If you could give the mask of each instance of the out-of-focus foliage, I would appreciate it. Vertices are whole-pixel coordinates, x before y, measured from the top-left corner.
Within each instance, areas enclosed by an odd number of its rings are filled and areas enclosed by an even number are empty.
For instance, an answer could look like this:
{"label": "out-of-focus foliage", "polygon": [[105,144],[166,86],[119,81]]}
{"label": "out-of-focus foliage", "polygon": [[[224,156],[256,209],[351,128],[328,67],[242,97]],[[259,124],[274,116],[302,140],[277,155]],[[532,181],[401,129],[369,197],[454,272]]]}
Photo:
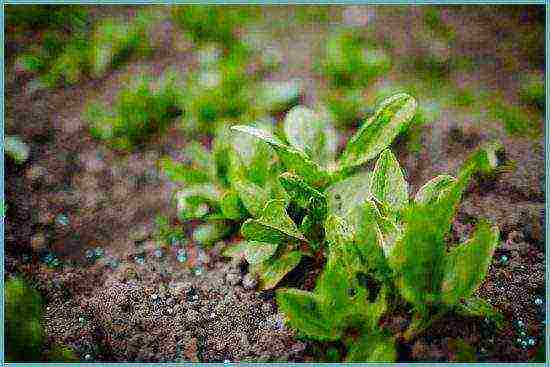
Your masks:
{"label": "out-of-focus foliage", "polygon": [[43,329],[41,324],[42,320],[42,301],[39,293],[20,278],[13,278],[5,281],[5,314],[6,360],[10,362],[36,362],[41,359],[42,347],[44,335]]}
{"label": "out-of-focus foliage", "polygon": [[108,106],[95,103],[90,104],[85,112],[85,118],[90,124],[90,131],[94,137],[105,140],[115,148],[128,150],[137,145],[142,144],[154,134],[164,132],[174,118],[182,112],[179,107],[181,92],[176,83],[176,75],[172,73],[167,73],[159,80],[153,81],[151,77],[141,76],[131,85],[121,90],[112,105],[112,109],[108,110]]}

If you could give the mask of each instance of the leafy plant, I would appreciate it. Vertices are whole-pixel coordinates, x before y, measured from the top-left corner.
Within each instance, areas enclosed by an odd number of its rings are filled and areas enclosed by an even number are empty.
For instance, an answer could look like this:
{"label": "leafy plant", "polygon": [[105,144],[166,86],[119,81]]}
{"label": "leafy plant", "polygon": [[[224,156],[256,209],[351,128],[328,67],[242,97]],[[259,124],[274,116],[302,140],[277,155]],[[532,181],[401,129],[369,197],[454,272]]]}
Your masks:
{"label": "leafy plant", "polygon": [[189,33],[194,41],[199,43],[210,42],[218,42],[228,49],[239,42],[237,32],[238,28],[246,23],[250,20],[252,13],[245,7],[233,7],[210,5],[190,5],[186,6],[179,6],[173,7],[172,14],[176,23]]}
{"label": "leafy plant", "polygon": [[39,293],[19,278],[11,278],[5,282],[5,300],[6,354],[6,360],[11,362],[34,361],[39,361],[41,357],[41,351],[44,335],[43,329],[41,324],[42,314],[41,309],[42,301]]}
{"label": "leafy plant", "polygon": [[[331,210],[341,214],[344,210],[342,196],[363,195],[362,189],[368,184],[368,175],[361,173],[352,175],[357,167],[376,157],[408,123],[414,114],[416,103],[413,98],[405,94],[397,94],[382,102],[375,112],[351,139],[340,158],[336,162],[336,132],[328,120],[320,114],[301,106],[294,107],[287,115],[284,122],[284,130],[287,143],[267,131],[249,126],[232,126],[233,130],[253,136],[268,144],[276,153],[286,172],[279,176],[279,180],[289,196],[292,206],[290,214],[286,204],[280,200],[273,200],[251,212],[255,218],[247,220],[241,227],[241,232],[248,242],[242,245],[247,253],[261,252],[262,256],[249,256],[263,261],[253,264],[251,271],[260,278],[260,287],[264,289],[272,288],[290,271],[299,263],[302,254],[312,255],[321,248],[324,240],[322,224]],[[243,189],[236,189],[243,199]]]}
{"label": "leafy plant", "polygon": [[415,319],[406,335],[407,339],[438,317],[459,306],[461,300],[468,299],[484,279],[494,251],[498,243],[498,229],[485,221],[480,220],[474,232],[468,241],[447,249],[446,241],[452,221],[463,192],[475,173],[487,174],[496,166],[498,145],[488,145],[471,156],[460,170],[457,178],[446,175],[438,176],[427,183],[419,190],[413,201],[409,202],[408,195],[408,187],[401,169],[397,161],[389,150],[382,153],[374,169],[370,190],[379,208],[379,213],[377,221],[382,237],[382,247],[395,276],[395,284],[402,297],[413,305],[416,312]]}
{"label": "leafy plant", "polygon": [[[273,152],[265,143],[256,141],[251,138],[236,139],[230,135],[228,129],[220,129],[214,141],[211,153],[200,144],[195,142],[187,145],[184,151],[187,161],[182,163],[177,163],[170,159],[163,159],[160,166],[170,179],[185,185],[181,190],[177,191],[175,195],[178,217],[183,221],[199,219],[208,222],[196,229],[193,237],[200,242],[209,244],[231,231],[234,224],[243,220],[251,214],[257,215],[269,198],[284,198],[284,191],[276,179],[279,167],[274,161]],[[269,123],[260,123],[265,129],[269,128]]]}
{"label": "leafy plant", "polygon": [[544,110],[546,99],[545,89],[544,74],[531,73],[525,75],[520,86],[520,95],[523,101],[530,103],[535,105],[542,110]]}
{"label": "leafy plant", "polygon": [[398,294],[413,305],[416,312],[413,322],[404,336],[409,339],[439,317],[452,310],[464,315],[489,317],[502,325],[502,317],[485,301],[471,295],[485,277],[493,252],[498,242],[498,229],[481,220],[469,241],[448,249],[445,240],[463,192],[474,174],[487,174],[496,166],[498,145],[488,145],[471,156],[459,172],[458,179],[444,174],[431,180],[420,189],[413,200],[409,202],[408,185],[397,161],[388,148],[381,153],[372,172],[365,174],[361,184],[350,185],[350,190],[333,189],[329,194],[329,213],[324,225],[328,246],[327,264],[313,293],[294,289],[280,289],[277,293],[277,300],[290,325],[306,337],[321,341],[342,340],[348,349],[347,361],[393,361],[396,356],[393,338],[378,327],[379,318],[388,310],[393,298]]}
{"label": "leafy plant", "polygon": [[176,76],[172,74],[165,74],[159,81],[153,82],[152,77],[142,76],[132,85],[121,90],[115,100],[111,111],[107,110],[107,106],[103,106],[97,103],[91,103],[85,112],[85,119],[90,123],[92,135],[97,138],[109,141],[112,146],[118,149],[131,149],[136,145],[144,143],[152,134],[164,132],[175,117],[181,113],[179,106],[181,97],[176,82]]}
{"label": "leafy plant", "polygon": [[335,87],[366,87],[375,78],[389,71],[391,67],[391,60],[385,52],[371,44],[354,32],[345,29],[330,36],[327,42],[326,57],[321,66],[323,72]]}
{"label": "leafy plant", "polygon": [[54,29],[45,33],[41,46],[32,48],[30,52],[21,55],[16,62],[20,70],[39,75],[36,81],[48,89],[58,86],[62,82],[69,85],[74,85],[89,75],[98,78],[104,76],[109,69],[118,66],[132,54],[148,55],[152,50],[147,35],[147,29],[152,19],[151,15],[145,12],[141,12],[134,18],[129,21],[111,18],[103,19],[91,29],[84,27],[86,23],[86,12],[81,14],[82,19],[78,22],[79,26],[69,33]]}

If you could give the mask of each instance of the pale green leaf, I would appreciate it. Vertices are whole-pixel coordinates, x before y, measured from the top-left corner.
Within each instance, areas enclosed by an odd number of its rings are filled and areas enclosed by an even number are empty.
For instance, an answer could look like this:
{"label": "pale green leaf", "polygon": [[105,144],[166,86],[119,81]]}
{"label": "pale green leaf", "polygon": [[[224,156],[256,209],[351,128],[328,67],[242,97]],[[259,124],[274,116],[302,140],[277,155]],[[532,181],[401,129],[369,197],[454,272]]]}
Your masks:
{"label": "pale green leaf", "polygon": [[400,210],[408,204],[408,185],[405,179],[401,168],[396,158],[390,150],[386,149],[380,154],[371,177],[370,193],[381,202],[386,203],[391,208],[396,211]]}
{"label": "pale green leaf", "polygon": [[391,363],[396,361],[397,357],[397,351],[396,351],[394,338],[377,333],[365,333],[356,341],[350,345],[346,358],[346,362],[382,362]]}
{"label": "pale green leaf", "polygon": [[249,264],[253,265],[258,264],[269,259],[276,252],[278,245],[269,243],[253,241],[249,241],[244,250],[244,254],[245,258]]}
{"label": "pale green leaf", "polygon": [[217,206],[222,194],[220,189],[214,185],[203,184],[194,186],[187,187],[180,190],[175,193],[174,197],[176,204],[177,214],[181,220],[185,220],[197,218],[201,218],[209,212],[211,206]]}
{"label": "pale green leaf", "polygon": [[438,200],[444,190],[448,189],[456,180],[453,176],[447,175],[440,175],[432,179],[422,186],[416,194],[415,198],[415,202],[425,204]]}
{"label": "pale green leaf", "polygon": [[286,212],[284,200],[269,200],[258,219],[249,219],[241,226],[241,233],[247,240],[272,243],[282,243],[291,240],[299,240],[304,241],[305,239],[295,224]]}
{"label": "pale green leaf", "polygon": [[259,288],[262,290],[272,289],[280,282],[282,278],[296,267],[300,262],[302,255],[299,251],[293,251],[286,253],[277,258],[272,258],[251,267],[251,272],[259,276]]}
{"label": "pale green leaf", "polygon": [[279,176],[279,180],[282,186],[290,196],[291,200],[295,201],[302,209],[307,209],[310,204],[311,199],[313,198],[320,202],[326,202],[326,198],[324,194],[307,184],[303,178],[294,174],[286,172]]}
{"label": "pale green leaf", "polygon": [[225,193],[222,197],[220,205],[223,214],[225,218],[235,220],[239,220],[247,216],[247,211],[242,202],[239,196],[239,194],[232,190]]}
{"label": "pale green leaf", "polygon": [[189,185],[211,182],[212,178],[208,172],[203,170],[187,167],[185,165],[176,163],[170,158],[165,158],[160,160],[160,165],[161,169],[168,178],[172,181],[180,182]]}
{"label": "pale green leaf", "polygon": [[371,175],[370,172],[362,172],[338,182],[328,187],[326,192],[329,210],[328,212],[342,217],[346,217],[348,213],[353,207],[362,205],[367,199],[371,198],[370,189],[369,191]]}
{"label": "pale green leaf", "polygon": [[327,117],[320,114],[304,106],[296,106],[287,113],[284,122],[284,130],[289,143],[295,148],[307,154],[313,161],[322,166],[326,166],[332,163],[335,157],[337,146],[337,138],[336,131],[331,124]]}
{"label": "pale green leaf", "polygon": [[210,221],[196,227],[193,232],[192,237],[193,241],[202,245],[208,246],[212,244],[227,235],[232,228],[226,222],[222,221]]}
{"label": "pale green leaf", "polygon": [[295,173],[303,177],[311,185],[315,187],[319,187],[325,184],[329,181],[329,173],[323,169],[316,163],[309,158],[306,154],[285,144],[279,139],[268,132],[251,126],[237,125],[238,126],[232,126],[232,130],[246,133],[255,137],[267,143],[275,150],[281,161],[284,164],[288,171]]}
{"label": "pale green leaf", "polygon": [[232,184],[236,192],[237,192],[245,207],[252,216],[256,217],[260,216],[266,204],[269,199],[268,193],[262,188],[255,184],[244,179],[234,177]]}
{"label": "pale green leaf", "polygon": [[231,258],[236,259],[240,259],[244,258],[245,249],[250,245],[247,241],[240,241],[240,242],[232,244],[227,244],[229,245],[225,246],[221,253],[222,256]]}
{"label": "pale green leaf", "polygon": [[341,336],[341,332],[332,326],[332,319],[321,312],[316,296],[312,293],[296,289],[281,289],[277,291],[277,303],[280,310],[286,317],[291,328],[295,329],[306,336],[319,341],[331,341],[338,340]]}
{"label": "pale green leaf", "polygon": [[5,136],[4,141],[4,149],[6,154],[14,159],[16,163],[20,164],[25,162],[29,157],[30,153],[30,149],[26,143],[18,136]]}
{"label": "pale green leaf", "polygon": [[492,227],[487,223],[482,221],[478,223],[475,231],[470,240],[453,248],[446,257],[444,272],[444,276],[441,288],[442,294],[442,301],[449,305],[455,305],[463,298],[469,297],[479,286],[485,277],[495,249],[498,244],[499,234],[498,228]]}
{"label": "pale green leaf", "polygon": [[410,95],[403,93],[399,93],[385,99],[376,109],[374,115],[367,120],[353,137],[351,138],[346,147],[341,158],[341,162],[343,166],[351,166],[360,165],[374,158],[384,149],[391,144],[395,137],[406,128],[415,114],[416,108],[416,101]]}

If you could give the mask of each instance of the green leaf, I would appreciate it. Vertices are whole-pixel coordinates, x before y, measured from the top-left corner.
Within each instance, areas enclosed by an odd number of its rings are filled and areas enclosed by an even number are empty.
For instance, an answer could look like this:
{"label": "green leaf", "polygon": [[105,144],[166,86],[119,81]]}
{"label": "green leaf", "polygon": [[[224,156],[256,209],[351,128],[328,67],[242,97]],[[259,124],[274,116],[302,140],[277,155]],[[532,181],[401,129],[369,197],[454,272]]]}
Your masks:
{"label": "green leaf", "polygon": [[370,193],[381,202],[387,204],[394,210],[399,211],[407,205],[408,201],[408,186],[398,161],[390,150],[386,148],[380,155],[376,163],[371,179]]}
{"label": "green leaf", "polygon": [[251,267],[251,272],[259,276],[259,287],[261,290],[265,290],[274,288],[286,274],[293,270],[300,262],[302,254],[298,251],[293,251],[286,253],[277,258],[272,258]]}
{"label": "green leaf", "polygon": [[326,198],[324,194],[307,184],[303,178],[294,174],[286,172],[279,176],[279,180],[283,188],[289,193],[291,200],[295,201],[301,208],[306,209],[309,207],[312,198],[320,202],[325,202],[326,206]]}
{"label": "green leaf", "polygon": [[284,200],[269,200],[258,219],[249,219],[241,226],[241,233],[247,240],[279,244],[291,240],[297,240],[306,241],[302,234],[298,229],[296,225],[288,215],[285,208],[285,204]]}
{"label": "green leaf", "polygon": [[325,225],[325,231],[326,239],[331,245],[340,246],[345,243],[353,242],[354,238],[354,231],[352,227],[343,219],[335,215],[329,215],[326,220]]}
{"label": "green leaf", "polygon": [[377,333],[364,333],[359,339],[349,346],[349,349],[346,358],[346,362],[386,362],[390,363],[395,361],[397,358],[397,352],[395,346],[394,338]]}
{"label": "green leaf", "polygon": [[309,156],[313,161],[322,166],[327,166],[333,162],[336,154],[337,144],[337,138],[335,130],[326,117],[324,119],[321,114],[314,111],[303,106],[296,106],[287,113],[284,122],[284,128],[285,134],[289,142],[293,147]]}
{"label": "green leaf", "polygon": [[249,242],[247,241],[240,241],[240,242],[232,244],[227,245],[221,252],[222,256],[231,258],[236,259],[240,259],[244,258],[245,249],[249,246]]}
{"label": "green leaf", "polygon": [[415,198],[415,202],[422,204],[426,204],[431,203],[439,199],[443,191],[449,188],[452,184],[456,182],[456,178],[452,176],[448,175],[440,175],[432,179],[422,186],[416,194]]}
{"label": "green leaf", "polygon": [[228,224],[223,221],[210,221],[210,222],[197,226],[194,230],[192,236],[193,241],[206,246],[210,245],[222,238],[228,234],[231,228]]}
{"label": "green leaf", "polygon": [[468,297],[477,289],[485,277],[495,249],[498,244],[499,234],[498,228],[490,226],[487,222],[482,221],[478,223],[475,231],[470,240],[453,248],[446,257],[444,272],[444,276],[441,288],[442,294],[442,301],[449,305],[455,305],[463,298]]}
{"label": "green leaf", "polygon": [[264,189],[253,183],[241,178],[234,177],[232,183],[233,186],[243,203],[245,207],[252,216],[257,217],[261,216],[261,214],[265,206],[269,199],[268,193]]}
{"label": "green leaf", "polygon": [[331,318],[327,318],[320,308],[318,302],[316,294],[296,289],[279,289],[276,294],[278,307],[288,320],[288,324],[294,329],[298,330],[303,334],[310,338],[320,341],[332,341],[337,340],[341,337],[341,333],[332,327]]}
{"label": "green leaf", "polygon": [[221,191],[215,185],[205,184],[192,186],[181,189],[175,193],[175,198],[178,217],[182,220],[186,220],[204,217],[209,211],[211,206],[216,206],[220,199],[221,195]]}
{"label": "green leaf", "polygon": [[370,188],[371,172],[362,172],[338,182],[328,187],[326,191],[329,213],[337,215],[341,217],[346,217],[348,213],[353,207],[362,205],[367,199],[371,198]]}
{"label": "green leaf", "polygon": [[353,166],[360,165],[374,158],[384,149],[389,146],[396,136],[407,127],[408,124],[415,114],[416,108],[416,101],[410,95],[403,93],[399,93],[385,99],[377,108],[373,116],[368,119],[354,136],[350,140],[347,145],[340,160],[343,166]]}
{"label": "green leaf", "polygon": [[502,329],[505,324],[505,319],[503,315],[494,307],[487,301],[478,297],[471,297],[473,298],[466,299],[463,303],[459,303],[456,308],[456,313],[463,316],[470,317],[482,317],[494,322],[498,329]]}
{"label": "green leaf", "polygon": [[258,264],[269,259],[276,252],[278,245],[269,243],[253,241],[249,241],[244,250],[244,254],[245,258],[249,264],[254,265]]}
{"label": "green leaf", "polygon": [[287,145],[267,131],[248,126],[240,125],[230,127],[235,131],[243,132],[251,135],[266,142],[274,149],[287,170],[301,176],[311,185],[315,187],[321,187],[329,181],[329,173],[321,168],[318,164],[311,160],[306,154]]}
{"label": "green leaf", "polygon": [[212,180],[211,176],[203,170],[186,167],[184,165],[175,163],[169,158],[161,159],[160,164],[162,170],[170,180],[183,183],[189,185],[204,183],[209,182]]}
{"label": "green leaf", "polygon": [[226,219],[239,220],[247,216],[247,211],[242,202],[238,194],[235,191],[231,190],[225,193],[222,198],[220,204],[222,212]]}

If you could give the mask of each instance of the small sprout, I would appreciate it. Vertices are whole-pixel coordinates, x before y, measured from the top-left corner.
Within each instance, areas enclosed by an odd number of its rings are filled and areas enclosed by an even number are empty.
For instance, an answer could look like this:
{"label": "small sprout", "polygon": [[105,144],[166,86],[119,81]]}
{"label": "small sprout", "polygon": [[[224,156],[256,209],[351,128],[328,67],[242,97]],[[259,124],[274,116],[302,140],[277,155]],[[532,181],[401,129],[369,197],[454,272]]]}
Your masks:
{"label": "small sprout", "polygon": [[523,328],[525,325],[523,321],[521,320],[517,320],[516,322],[516,326],[519,328]]}
{"label": "small sprout", "polygon": [[522,348],[526,349],[528,345],[528,344],[526,340],[521,340],[520,344]]}
{"label": "small sprout", "polygon": [[527,335],[525,331],[521,331],[519,334],[522,338],[526,337]]}
{"label": "small sprout", "polygon": [[79,323],[84,324],[85,323],[85,319],[83,317],[79,317],[78,319]]}
{"label": "small sprout", "polygon": [[506,255],[502,255],[500,258],[500,263],[504,265],[506,265],[507,264],[509,259],[508,258]]}
{"label": "small sprout", "polygon": [[193,270],[194,275],[199,276],[203,274],[203,268],[199,266],[197,268],[196,266]]}

